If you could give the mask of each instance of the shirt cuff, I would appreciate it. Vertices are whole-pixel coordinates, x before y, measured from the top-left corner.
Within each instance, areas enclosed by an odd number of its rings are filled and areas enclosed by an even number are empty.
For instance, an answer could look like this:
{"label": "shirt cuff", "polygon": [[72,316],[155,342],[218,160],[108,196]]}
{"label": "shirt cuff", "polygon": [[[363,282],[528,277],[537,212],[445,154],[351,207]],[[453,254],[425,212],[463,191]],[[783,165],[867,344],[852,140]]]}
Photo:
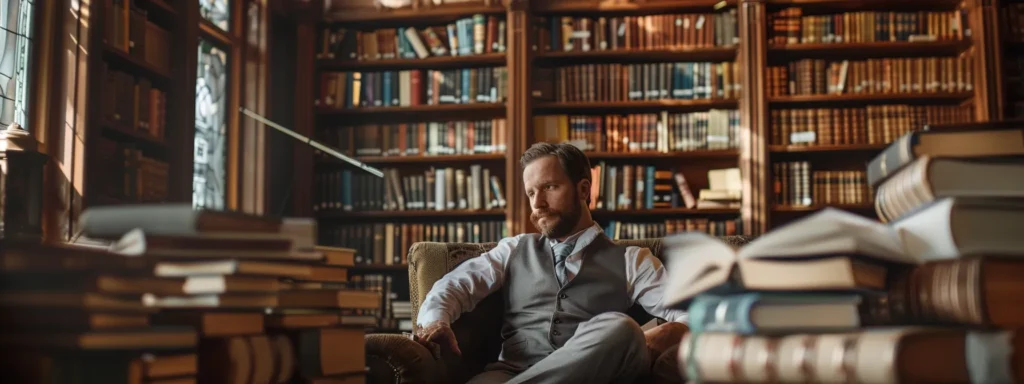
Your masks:
{"label": "shirt cuff", "polygon": [[418,314],[417,325],[421,327],[428,325],[437,321],[442,321],[448,324],[451,323],[449,315],[442,310],[438,309],[422,311]]}

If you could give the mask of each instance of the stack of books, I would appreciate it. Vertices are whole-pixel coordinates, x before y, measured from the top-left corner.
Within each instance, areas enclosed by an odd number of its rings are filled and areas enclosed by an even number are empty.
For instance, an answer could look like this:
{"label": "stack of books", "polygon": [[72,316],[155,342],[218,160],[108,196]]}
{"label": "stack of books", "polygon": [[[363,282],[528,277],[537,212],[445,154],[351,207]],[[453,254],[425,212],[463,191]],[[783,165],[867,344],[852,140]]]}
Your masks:
{"label": "stack of books", "polygon": [[669,280],[663,305],[689,309],[691,332],[683,339],[678,357],[680,370],[691,382],[860,382],[865,383],[944,382],[999,383],[1024,382],[1024,335],[1015,332],[1024,322],[1024,222],[1024,128],[962,131],[924,131],[909,133],[897,140],[867,166],[868,181],[876,191],[878,221],[830,208],[769,232],[738,250],[704,234],[681,234],[667,239]]}
{"label": "stack of books", "polygon": [[163,381],[194,382],[197,374],[197,332],[189,327],[158,325],[150,320],[157,309],[146,307],[141,300],[146,291],[139,288],[147,276],[146,260],[125,257],[107,252],[66,246],[46,246],[36,243],[18,242],[7,239],[0,246],[3,250],[0,257],[0,349],[4,357],[0,362],[0,381],[15,383],[138,383]]}
{"label": "stack of books", "polygon": [[[189,373],[197,382],[306,382],[334,379],[358,383],[365,374],[364,328],[358,325],[367,314],[380,309],[381,294],[348,288],[348,267],[353,266],[354,250],[315,246],[316,224],[310,219],[272,218],[228,212],[193,210],[190,205],[154,204],[95,208],[84,212],[78,223],[82,234],[92,240],[110,240],[108,249],[78,249],[23,245],[5,254],[5,271],[18,272],[12,285],[5,282],[0,304],[14,314],[4,320],[32,324],[38,316],[21,318],[22,307],[46,307],[52,317],[64,318],[61,305],[87,311],[96,308],[118,312],[117,318],[97,318],[95,313],[74,325],[86,328],[125,326],[116,328],[122,344],[99,340],[92,343],[108,349],[138,348],[145,352],[143,363],[154,359],[151,349],[169,347],[189,348],[192,369]],[[4,338],[28,346],[40,345],[36,334],[8,333],[5,327]],[[37,263],[50,267],[50,279],[36,279],[21,271]],[[72,331],[64,324],[36,323],[36,328],[43,337],[58,329]],[[99,260],[110,260],[117,269],[97,264]],[[96,363],[85,360],[70,360],[71,365]],[[10,259],[20,254],[24,260]],[[130,309],[133,317],[122,314]]]}

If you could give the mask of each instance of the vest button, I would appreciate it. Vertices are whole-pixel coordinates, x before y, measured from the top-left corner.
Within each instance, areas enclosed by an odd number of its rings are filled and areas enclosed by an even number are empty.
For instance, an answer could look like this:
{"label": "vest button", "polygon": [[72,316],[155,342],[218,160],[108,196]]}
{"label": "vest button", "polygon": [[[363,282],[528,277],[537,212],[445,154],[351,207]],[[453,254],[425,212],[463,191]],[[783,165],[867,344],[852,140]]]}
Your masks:
{"label": "vest button", "polygon": [[552,333],[552,335],[557,336],[561,335],[560,334],[560,332],[556,330],[553,330]]}
{"label": "vest button", "polygon": [[560,322],[562,321],[558,318],[555,318],[553,321],[553,323],[558,324],[562,323]]}
{"label": "vest button", "polygon": [[567,297],[567,295],[563,293],[559,295],[559,298],[562,299],[566,299]]}

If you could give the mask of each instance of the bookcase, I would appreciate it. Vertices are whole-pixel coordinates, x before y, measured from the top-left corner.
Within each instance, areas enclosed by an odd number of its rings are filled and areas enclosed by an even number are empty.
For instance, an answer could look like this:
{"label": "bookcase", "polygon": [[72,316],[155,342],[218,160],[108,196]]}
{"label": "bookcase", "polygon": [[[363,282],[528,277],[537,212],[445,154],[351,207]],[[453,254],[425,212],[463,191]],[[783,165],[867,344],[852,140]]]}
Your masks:
{"label": "bookcase", "polygon": [[608,3],[601,7],[590,1],[533,2],[530,7],[532,60],[529,64],[532,127],[528,142],[569,140],[586,151],[594,168],[591,209],[597,222],[614,238],[659,237],[682,230],[699,230],[721,235],[743,233],[739,201],[714,204],[673,192],[683,190],[694,196],[708,188],[708,171],[738,167],[741,134],[742,70],[737,60],[739,51],[738,16],[735,4],[706,1],[652,1],[632,3]]}
{"label": "bookcase", "polygon": [[179,79],[188,79],[183,59],[190,46],[186,39],[178,38],[184,30],[186,14],[193,5],[181,0],[102,0],[84,3],[82,13],[88,12],[88,29],[81,30],[80,37],[87,40],[90,53],[78,69],[86,72],[77,85],[87,88],[86,111],[79,111],[85,118],[85,205],[90,206],[146,202],[184,201],[190,196],[172,180],[179,180],[191,170],[190,147],[194,87]]}
{"label": "bookcase", "polygon": [[[513,210],[505,188],[516,183],[518,174],[511,169],[517,158],[510,144],[518,134],[509,118],[512,75],[508,70],[511,57],[506,6],[496,1],[467,2],[439,7],[428,2],[416,3],[415,9],[380,12],[370,0],[323,3],[323,13],[301,28],[314,44],[306,48],[310,58],[299,57],[298,72],[308,74],[309,89],[297,103],[297,111],[309,113],[297,126],[323,142],[383,171],[383,179],[358,171],[322,153],[300,154],[311,171],[295,184],[308,188],[309,206],[295,206],[317,217],[321,243],[357,249],[353,279],[388,293],[382,318],[392,318],[409,309],[399,303],[408,302],[407,249],[417,241],[468,242],[494,242],[510,234]],[[396,323],[385,320],[383,328],[392,330]]]}
{"label": "bookcase", "polygon": [[[998,11],[1014,6],[985,0],[725,0],[422,1],[403,9],[386,9],[368,0],[311,2],[309,20],[302,27],[309,38],[300,40],[300,71],[317,70],[301,83],[309,100],[297,100],[296,108],[310,114],[299,126],[398,176],[370,182],[320,175],[342,167],[309,153],[296,156],[317,172],[296,172],[296,183],[310,189],[296,197],[297,208],[314,210],[323,223],[349,223],[369,233],[369,223],[446,223],[466,219],[503,221],[505,233],[532,232],[517,156],[536,141],[570,141],[585,149],[593,164],[597,197],[590,207],[600,224],[618,237],[650,237],[681,230],[759,234],[830,205],[874,217],[872,195],[864,183],[865,163],[903,133],[937,124],[965,124],[1002,118],[1016,103],[1004,102],[1016,78],[1003,56],[1012,44],[1009,10],[997,28]],[[499,178],[506,205],[499,209],[426,210],[417,176],[429,168],[465,166],[467,180],[477,163]],[[338,89],[351,95],[351,77],[323,77],[329,72],[361,72],[360,84],[395,84],[379,72],[396,71],[400,84],[425,81],[400,71],[435,71],[431,78],[459,77],[466,68],[479,69],[468,74],[483,102],[449,102],[454,95],[421,88],[408,97],[397,87],[398,101],[365,104],[319,96]],[[474,129],[490,119],[504,119],[501,150],[479,152],[455,145],[423,157],[435,140],[429,122],[454,122],[455,144],[471,121]],[[408,45],[405,28],[434,26],[458,36],[460,22],[478,25],[485,46],[482,54],[444,54],[423,36],[427,56]],[[323,209],[321,195],[349,199],[344,185],[392,184],[365,192],[383,199],[373,204],[386,207],[389,196],[406,198],[405,209],[365,210],[345,206]],[[700,199],[715,177],[727,169],[739,169],[739,194]],[[324,27],[367,32],[373,28],[400,28],[374,38],[322,37]],[[489,102],[484,91],[492,76],[479,68],[503,68],[500,102]],[[501,35],[503,51],[487,50],[494,29]],[[366,142],[395,144],[360,152]],[[405,229],[383,230],[386,237]],[[404,250],[405,242],[389,249]]]}
{"label": "bookcase", "polygon": [[1024,94],[1021,90],[1024,83],[1024,56],[1021,52],[1024,47],[1024,3],[1010,0],[990,1],[983,9],[993,42],[991,52],[993,59],[992,71],[1000,75],[1001,80],[994,85],[994,114],[1002,119],[1019,119],[1024,118]]}
{"label": "bookcase", "polygon": [[874,217],[872,194],[865,183],[864,164],[902,134],[934,124],[964,123],[988,118],[984,29],[974,21],[977,13],[974,2],[946,1],[921,2],[909,1],[884,2],[878,1],[767,1],[756,6],[763,9],[751,24],[765,26],[766,37],[751,43],[765,44],[764,87],[757,90],[765,93],[762,123],[753,134],[762,134],[768,144],[761,162],[772,167],[763,173],[770,176],[763,190],[753,192],[765,198],[770,209],[763,223],[767,230],[825,206],[835,206]]}

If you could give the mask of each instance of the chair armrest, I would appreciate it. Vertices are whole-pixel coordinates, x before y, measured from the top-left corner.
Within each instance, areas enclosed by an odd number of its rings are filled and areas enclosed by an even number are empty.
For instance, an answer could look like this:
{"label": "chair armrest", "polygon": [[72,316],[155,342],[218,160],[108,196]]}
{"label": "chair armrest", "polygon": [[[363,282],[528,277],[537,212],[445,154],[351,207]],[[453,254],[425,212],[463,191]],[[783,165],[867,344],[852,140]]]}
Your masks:
{"label": "chair armrest", "polygon": [[645,337],[651,356],[652,367],[649,382],[653,384],[685,383],[679,369],[677,356],[679,345],[685,335],[689,330],[686,324],[675,322],[667,322],[645,332]]}
{"label": "chair armrest", "polygon": [[663,352],[660,356],[656,356],[652,357],[653,361],[650,380],[650,384],[671,384],[684,383],[687,381],[679,366],[678,351],[681,345],[677,343]]}
{"label": "chair armrest", "polygon": [[369,334],[365,336],[366,352],[366,362],[369,369],[369,376],[367,382],[390,383],[419,383],[444,382],[442,375],[443,368],[440,363],[435,360],[427,348],[403,335],[393,334]]}
{"label": "chair armrest", "polygon": [[644,333],[646,343],[651,354],[651,360],[656,359],[664,352],[681,341],[684,336],[689,330],[687,325],[679,322],[667,322],[649,330]]}

